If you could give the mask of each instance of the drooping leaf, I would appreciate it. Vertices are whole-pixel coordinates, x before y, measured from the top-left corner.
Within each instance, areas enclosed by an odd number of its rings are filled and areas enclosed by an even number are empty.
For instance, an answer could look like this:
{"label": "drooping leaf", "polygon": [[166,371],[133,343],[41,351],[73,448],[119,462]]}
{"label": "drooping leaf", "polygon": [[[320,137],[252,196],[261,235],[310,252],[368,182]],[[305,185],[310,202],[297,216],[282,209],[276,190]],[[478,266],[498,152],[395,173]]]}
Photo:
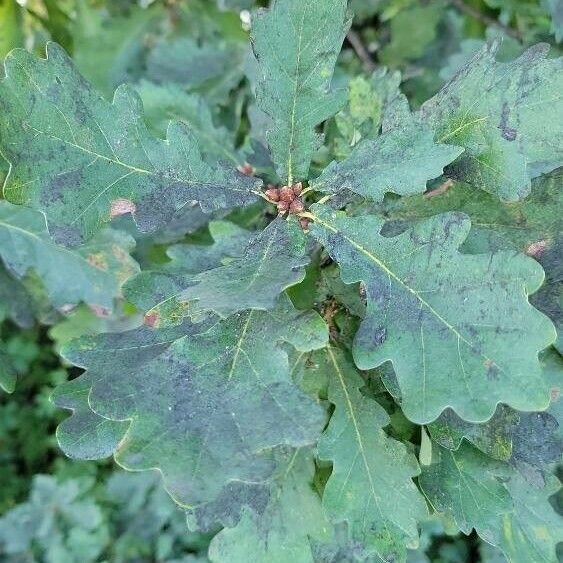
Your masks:
{"label": "drooping leaf", "polygon": [[348,158],[342,162],[332,162],[312,185],[314,189],[332,193],[347,189],[373,200],[381,201],[387,191],[403,195],[422,193],[426,190],[426,181],[441,175],[445,166],[451,162],[463,152],[462,148],[434,143],[432,131],[424,126],[417,126],[413,123],[406,126],[389,130],[376,139],[362,141],[352,151]]}
{"label": "drooping leaf", "polygon": [[529,179],[563,165],[563,101],[559,95],[563,87],[562,58],[547,58],[547,45],[533,46],[513,62],[499,62],[495,59],[498,49],[498,40],[487,45],[431,99],[423,104],[417,118],[422,123],[426,123],[436,131],[436,141],[464,147],[466,152],[448,169],[448,174],[498,196],[504,201],[515,201],[526,197],[532,188]]}
{"label": "drooping leaf", "polygon": [[245,563],[249,561],[279,563],[290,561],[302,563],[311,563],[315,561],[310,543],[311,539],[319,541],[327,540],[331,534],[331,526],[324,515],[319,496],[312,488],[314,466],[311,452],[301,449],[294,452],[286,452],[279,456],[282,460],[274,476],[273,490],[270,501],[263,514],[256,514],[247,508],[236,528],[224,528],[211,542],[209,550],[210,561],[220,563]]}
{"label": "drooping leaf", "polygon": [[417,520],[426,517],[426,506],[412,480],[420,472],[416,460],[407,450],[404,445],[388,437],[382,429],[389,423],[389,418],[382,407],[372,399],[362,395],[359,389],[364,386],[364,382],[351,362],[341,352],[327,347],[329,375],[329,401],[335,405],[335,411],[328,426],[318,444],[319,458],[333,462],[333,471],[324,489],[323,505],[332,522],[347,522],[351,541],[357,545],[362,557],[373,556],[382,561],[400,561],[405,559],[406,543],[418,539]]}
{"label": "drooping leaf", "polygon": [[193,284],[196,274],[219,267],[225,262],[241,257],[252,233],[226,221],[214,221],[208,224],[214,243],[208,246],[185,244],[180,244],[170,247],[167,252],[171,260],[157,270],[143,271],[128,281],[124,288],[126,298],[144,312],[146,321],[152,325],[162,327],[168,324],[179,324],[189,313],[189,303],[184,291]]}
{"label": "drooping leaf", "polygon": [[2,153],[12,165],[4,187],[4,196],[11,201],[25,204],[45,212],[51,232],[56,240],[74,244],[82,237],[91,237],[103,223],[120,214],[133,213],[141,230],[152,230],[166,223],[178,210],[194,201],[198,201],[203,211],[208,212],[222,208],[248,204],[256,199],[253,188],[259,182],[226,168],[212,168],[201,159],[196,139],[181,123],[169,126],[167,141],[154,138],[147,131],[143,121],[139,98],[127,85],[117,89],[112,105],[100,98],[82,78],[61,48],[49,43],[46,59],[38,59],[22,50],[13,51],[5,63],[7,76],[0,84],[0,133]]}
{"label": "drooping leaf", "polygon": [[33,210],[13,205],[5,201],[0,201],[0,255],[5,265],[18,277],[23,277],[30,269],[38,274],[47,291],[48,298],[53,307],[60,308],[66,305],[75,305],[81,302],[111,310],[113,306],[113,299],[121,294],[120,288],[123,282],[138,271],[138,267],[128,254],[135,244],[131,238],[114,231],[102,232],[88,244],[72,250],[56,245],[50,238],[43,214]]}
{"label": "drooping leaf", "polygon": [[195,305],[198,309],[211,310],[223,316],[247,309],[272,309],[277,301],[277,296],[288,287],[297,283],[304,278],[304,266],[310,261],[306,253],[306,240],[302,231],[296,223],[277,218],[262,232],[251,239],[242,256],[223,266],[203,272],[192,278],[196,285],[187,288],[183,293],[184,300],[196,301]]}
{"label": "drooping leaf", "polygon": [[379,234],[384,222],[372,216],[350,218],[318,204],[312,207],[312,233],[340,265],[342,280],[347,283],[364,281],[368,300],[367,313],[354,342],[354,358],[360,369],[371,369],[391,359],[401,391],[403,411],[410,420],[420,423],[433,421],[448,405],[465,420],[477,422],[486,420],[492,415],[499,401],[521,410],[543,410],[549,402],[547,385],[543,378],[536,353],[554,341],[555,333],[552,323],[528,303],[527,295],[536,291],[543,281],[543,272],[538,264],[530,258],[510,252],[500,252],[489,255],[463,255],[457,250],[469,232],[470,223],[465,215],[454,213],[443,214],[420,223],[398,236],[388,238]]}
{"label": "drooping leaf", "polygon": [[346,96],[345,91],[330,91],[330,85],[336,60],[348,26],[345,0],[327,0],[320,2],[313,0],[275,0],[268,11],[259,12],[252,20],[252,38],[254,51],[260,66],[261,75],[256,94],[258,107],[272,119],[272,126],[267,136],[271,154],[279,175],[288,186],[298,180],[306,179],[311,159],[321,140],[314,128],[333,115],[345,104]]}
{"label": "drooping leaf", "polygon": [[287,353],[281,348],[281,342],[288,342],[298,349],[307,350],[322,347],[327,339],[326,326],[314,313],[298,313],[284,298],[280,306],[272,312],[249,311],[221,320],[211,319],[199,325],[186,321],[183,325],[156,330],[144,327],[128,332],[81,339],[70,345],[62,353],[74,363],[86,367],[93,383],[88,402],[94,411],[105,418],[117,421],[130,420],[130,426],[115,455],[117,461],[126,468],[137,470],[158,467],[163,473],[167,489],[180,504],[193,507],[214,501],[225,486],[239,481],[259,483],[268,479],[273,471],[271,449],[279,445],[304,446],[314,442],[323,424],[322,412],[316,404],[293,385],[289,378]]}

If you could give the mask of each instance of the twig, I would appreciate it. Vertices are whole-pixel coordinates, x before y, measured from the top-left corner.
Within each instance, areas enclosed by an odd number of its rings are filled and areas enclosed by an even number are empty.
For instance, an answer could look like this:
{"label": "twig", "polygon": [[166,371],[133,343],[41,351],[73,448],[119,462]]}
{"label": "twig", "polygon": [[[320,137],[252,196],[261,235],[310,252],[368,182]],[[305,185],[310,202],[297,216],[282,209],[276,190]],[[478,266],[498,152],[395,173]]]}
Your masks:
{"label": "twig", "polygon": [[375,70],[376,66],[371,57],[368,51],[364,45],[360,37],[355,31],[351,29],[347,34],[346,37],[348,41],[361,61],[365,71],[371,73]]}
{"label": "twig", "polygon": [[450,0],[450,3],[455,7],[469,16],[483,23],[484,25],[496,27],[501,30],[506,34],[522,42],[522,37],[519,31],[503,24],[497,20],[483,13],[471,6],[467,4],[462,0]]}

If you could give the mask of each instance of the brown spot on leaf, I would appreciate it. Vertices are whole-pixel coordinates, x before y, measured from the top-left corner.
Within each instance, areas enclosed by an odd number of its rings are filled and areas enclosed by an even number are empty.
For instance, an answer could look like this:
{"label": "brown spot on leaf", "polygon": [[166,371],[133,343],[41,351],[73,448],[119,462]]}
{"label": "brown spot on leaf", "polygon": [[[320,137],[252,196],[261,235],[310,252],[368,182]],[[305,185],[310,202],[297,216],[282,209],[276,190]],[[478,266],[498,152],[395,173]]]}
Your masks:
{"label": "brown spot on leaf", "polygon": [[134,214],[136,211],[136,205],[131,200],[125,199],[118,199],[111,202],[110,218],[115,218],[115,217],[129,213]]}
{"label": "brown spot on leaf", "polygon": [[551,402],[553,402],[557,401],[560,397],[561,392],[559,387],[552,387],[550,391],[550,398]]}
{"label": "brown spot on leaf", "polygon": [[423,195],[424,198],[429,199],[442,194],[446,192],[455,185],[453,179],[448,179],[438,187],[428,192]]}
{"label": "brown spot on leaf", "polygon": [[109,317],[110,313],[110,311],[106,308],[102,306],[96,305],[90,305],[90,310],[94,313],[96,317],[101,318],[105,318]]}
{"label": "brown spot on leaf", "polygon": [[254,176],[256,173],[256,168],[247,162],[245,162],[244,165],[238,166],[237,169],[241,174],[248,176]]}
{"label": "brown spot on leaf", "polygon": [[153,328],[157,326],[159,321],[159,316],[157,312],[153,311],[148,313],[144,316],[144,324],[149,327]]}
{"label": "brown spot on leaf", "polygon": [[95,268],[103,271],[107,271],[108,267],[107,262],[104,257],[101,253],[94,254],[88,255],[86,259],[89,264]]}
{"label": "brown spot on leaf", "polygon": [[542,255],[546,249],[548,245],[548,240],[541,240],[536,242],[532,243],[526,248],[525,252],[528,256],[536,258]]}

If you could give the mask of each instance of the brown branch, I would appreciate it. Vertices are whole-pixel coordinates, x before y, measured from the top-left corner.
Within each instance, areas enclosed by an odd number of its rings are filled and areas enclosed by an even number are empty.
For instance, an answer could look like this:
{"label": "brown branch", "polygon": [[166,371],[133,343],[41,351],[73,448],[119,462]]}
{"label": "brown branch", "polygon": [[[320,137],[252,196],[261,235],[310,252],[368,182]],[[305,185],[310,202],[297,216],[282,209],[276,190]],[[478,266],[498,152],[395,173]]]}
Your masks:
{"label": "brown branch", "polygon": [[376,66],[371,57],[368,51],[364,45],[358,33],[351,29],[347,34],[346,37],[348,41],[361,61],[365,71],[371,73],[375,70]]}
{"label": "brown branch", "polygon": [[495,27],[499,29],[507,35],[512,37],[522,42],[522,37],[519,31],[503,24],[497,20],[481,12],[475,8],[467,4],[462,0],[449,0],[452,5],[469,16],[479,21],[485,25]]}

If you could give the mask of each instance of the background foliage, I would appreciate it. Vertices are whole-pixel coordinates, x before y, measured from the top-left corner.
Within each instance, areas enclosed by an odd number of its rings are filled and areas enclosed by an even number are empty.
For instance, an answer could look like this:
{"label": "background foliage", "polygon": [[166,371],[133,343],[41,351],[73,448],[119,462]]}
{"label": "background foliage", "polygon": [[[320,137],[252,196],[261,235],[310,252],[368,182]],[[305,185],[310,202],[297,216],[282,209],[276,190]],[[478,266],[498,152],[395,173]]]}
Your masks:
{"label": "background foliage", "polygon": [[[202,284],[189,290],[202,310],[209,304],[224,317],[258,304],[269,308],[278,292],[298,280],[304,252],[284,223],[271,222],[266,234],[287,250],[248,295],[229,281],[252,276],[269,239],[253,239],[253,255],[244,255],[252,231],[264,228],[274,215],[260,201],[234,213],[224,209],[244,202],[234,190],[225,204],[217,203],[211,223],[197,206],[171,217],[165,206],[145,216],[140,204],[137,222],[158,229],[141,234],[123,209],[111,209],[118,218],[72,256],[54,242],[71,244],[99,230],[101,211],[93,207],[76,223],[55,200],[47,204],[48,231],[42,215],[0,200],[0,388],[0,427],[0,558],[9,562],[158,561],[221,561],[244,556],[242,537],[260,539],[264,532],[249,513],[226,533],[211,517],[207,532],[188,532],[185,513],[167,495],[156,472],[127,473],[109,461],[72,462],[60,451],[55,432],[63,450],[83,453],[81,457],[102,457],[109,443],[116,445],[124,434],[119,422],[105,421],[86,442],[75,437],[92,423],[86,401],[91,383],[83,378],[84,388],[64,385],[81,374],[57,355],[73,338],[134,329],[144,311],[171,334],[185,312],[174,299],[154,305],[162,286],[175,297],[197,273]],[[557,0],[436,0],[351,0],[348,7],[356,14],[341,51],[326,55],[336,63],[332,94],[300,100],[304,107],[321,107],[327,115],[314,115],[298,140],[305,150],[289,165],[283,154],[290,142],[284,134],[269,140],[276,166],[271,162],[264,133],[271,119],[284,121],[292,108],[268,106],[273,97],[248,51],[249,10],[268,4],[249,0],[27,0],[0,0],[0,57],[20,46],[43,57],[48,40],[64,46],[79,70],[106,99],[97,101],[100,116],[106,116],[115,89],[124,82],[133,86],[142,99],[147,130],[158,138],[184,133],[168,129],[169,120],[181,121],[198,134],[203,160],[195,172],[205,179],[218,160],[243,168],[248,162],[262,178],[273,182],[306,168],[311,157],[313,184],[345,185],[349,165],[369,171],[369,159],[354,148],[363,140],[390,156],[397,151],[377,139],[389,119],[401,120],[399,86],[414,110],[433,95],[490,39],[503,38],[496,59],[509,62],[537,42],[551,43],[550,60],[561,55],[563,4]],[[415,471],[398,476],[413,486],[404,498],[411,498],[391,525],[403,526],[401,519],[416,516],[422,521],[420,546],[408,550],[408,562],[530,561],[562,539],[560,520],[546,522],[545,502],[557,508],[562,502],[554,472],[561,459],[561,401],[554,400],[546,413],[519,413],[511,408],[498,409],[489,428],[463,421],[450,411],[423,427],[408,421],[398,403],[412,420],[426,421],[428,413],[412,411],[391,369],[379,368],[369,354],[360,355],[367,371],[359,373],[343,351],[320,351],[324,336],[315,316],[307,317],[310,340],[287,353],[269,347],[268,337],[295,345],[296,310],[315,309],[329,324],[332,340],[347,349],[366,314],[365,288],[358,289],[357,256],[339,256],[342,273],[326,253],[315,252],[304,281],[289,290],[289,300],[270,312],[244,317],[265,339],[253,343],[264,362],[291,363],[293,377],[303,391],[333,405],[334,414],[320,444],[316,468],[307,449],[294,458],[282,451],[277,455],[280,506],[265,508],[271,527],[280,525],[276,518],[294,523],[299,506],[313,491],[279,476],[296,468],[315,479],[316,492],[324,490],[327,512],[369,510],[369,506],[342,506],[337,484],[353,472],[366,491],[373,476],[347,464],[357,453],[340,415],[349,396],[358,403],[358,422],[374,442],[373,453],[386,443],[394,460],[417,456],[424,470],[418,480],[439,514],[429,517],[413,495]],[[365,237],[368,213],[380,217],[386,235],[397,234],[440,212],[462,210],[474,224],[461,249],[469,255],[495,250],[527,252],[546,269],[546,282],[531,300],[561,328],[561,171],[533,179],[530,197],[506,205],[494,193],[512,201],[522,196],[508,183],[486,181],[488,193],[465,190],[463,182],[430,181],[427,194],[401,198],[392,194],[370,202],[351,196],[350,203],[358,218],[338,225],[350,237]],[[325,536],[323,513],[314,518],[293,525],[308,532],[317,560],[335,563],[365,556],[358,547],[346,545],[348,535],[364,532],[338,527],[331,543]],[[405,185],[423,185],[459,154],[453,146],[435,144],[427,169],[402,179]],[[498,545],[494,510],[512,503],[517,506],[509,524],[517,539],[496,549],[478,536]],[[553,389],[561,385],[561,329],[558,340],[539,357]],[[519,518],[532,519],[535,508],[541,513],[534,525],[551,529],[546,546],[522,539]],[[28,226],[34,234],[28,262],[21,263],[22,242],[2,228],[7,223]],[[227,348],[234,329],[223,319],[212,326],[206,350],[216,341]],[[164,167],[174,167],[179,158],[154,141],[147,155]],[[409,133],[408,151],[433,143],[420,121]],[[385,172],[376,174],[382,185],[370,184],[368,176],[350,189],[384,194]],[[330,40],[346,33],[334,12],[323,32]],[[465,488],[451,481],[448,468],[463,463],[466,474]],[[445,101],[417,117],[439,125]],[[542,172],[541,138],[525,155]],[[253,24],[274,41],[279,32],[264,17]],[[333,259],[340,252],[320,230],[317,235]],[[27,150],[34,138],[20,137],[9,151]],[[324,145],[320,146],[313,128],[326,119]],[[8,200],[25,199],[25,185],[15,185]],[[517,175],[521,155],[516,153],[505,166]],[[325,374],[347,373],[347,389]],[[231,175],[214,175],[215,184],[233,186]],[[55,262],[71,272],[65,280],[52,270]],[[99,181],[99,170],[82,179],[85,187]],[[489,503],[491,494],[496,500],[489,513],[470,508]],[[322,427],[321,413],[307,417],[307,424]],[[131,101],[126,89],[119,89],[115,103]],[[318,221],[331,219],[320,206],[313,210]],[[322,89],[326,75],[312,73],[312,81]],[[67,414],[52,403],[74,409],[74,416],[61,424]],[[542,325],[525,329],[541,340]],[[256,53],[268,53],[269,45],[254,43]],[[8,163],[0,160],[0,177],[8,175]],[[143,189],[135,175],[128,190]],[[476,76],[473,82],[482,89],[486,77]],[[510,107],[518,107],[519,98],[505,98]],[[389,436],[407,445],[393,449]],[[534,271],[520,271],[534,285]],[[122,283],[142,270],[126,287],[124,301]],[[389,462],[385,458],[370,460],[377,467]],[[508,475],[515,467],[527,480]],[[520,76],[518,67],[510,67],[509,76]],[[336,467],[327,486],[330,461]],[[206,513],[189,517],[205,523]],[[465,140],[472,151],[480,140]],[[417,531],[402,530],[408,541]],[[272,278],[280,285],[269,295]],[[281,29],[282,44],[291,33]],[[197,391],[214,396],[212,387]],[[251,187],[253,179],[235,180]],[[306,443],[306,435],[289,438]],[[186,491],[171,490],[177,499]],[[174,355],[186,352],[176,344]]]}

